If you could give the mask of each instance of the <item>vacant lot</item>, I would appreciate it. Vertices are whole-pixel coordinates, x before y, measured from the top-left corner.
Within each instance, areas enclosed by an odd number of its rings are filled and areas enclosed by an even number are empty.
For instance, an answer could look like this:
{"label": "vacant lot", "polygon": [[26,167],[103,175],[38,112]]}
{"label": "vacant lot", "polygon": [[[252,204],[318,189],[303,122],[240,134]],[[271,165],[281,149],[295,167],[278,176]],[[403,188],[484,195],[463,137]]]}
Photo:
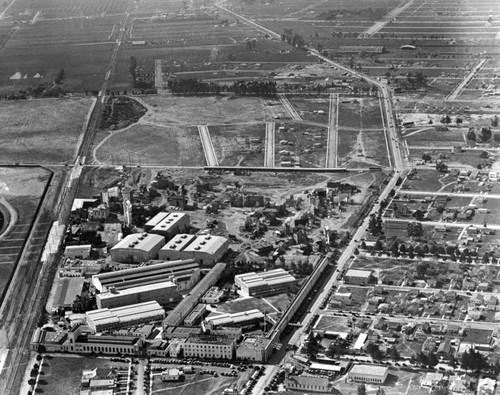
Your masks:
{"label": "vacant lot", "polygon": [[338,162],[340,166],[353,167],[374,166],[386,166],[389,164],[385,134],[383,130],[370,130],[358,131],[350,129],[348,130],[338,130],[338,154],[339,158]]}
{"label": "vacant lot", "polygon": [[136,124],[128,128],[113,133],[99,144],[95,151],[95,158],[100,162],[108,164],[135,165],[180,166],[202,166],[206,164],[197,128],[173,125]]}
{"label": "vacant lot", "polygon": [[374,129],[382,129],[383,125],[382,116],[380,108],[380,103],[378,98],[350,98],[341,96],[339,105],[338,124],[340,128]]}
{"label": "vacant lot", "polygon": [[82,127],[91,105],[91,99],[46,99],[42,100],[20,101],[0,101],[0,122],[2,126],[2,133],[0,137],[0,160],[4,163],[23,163],[56,164],[73,161],[81,136]]}
{"label": "vacant lot", "polygon": [[209,127],[209,129],[215,151],[220,165],[236,166],[263,166],[264,162],[264,156],[265,124],[261,123],[255,124],[219,125]]}
{"label": "vacant lot", "polygon": [[153,108],[146,116],[147,121],[161,123],[165,124],[170,123],[175,123],[191,125],[206,124],[239,123],[257,121],[261,122],[265,120],[266,114],[263,100],[259,98],[231,97],[166,97],[150,96],[142,99]]}

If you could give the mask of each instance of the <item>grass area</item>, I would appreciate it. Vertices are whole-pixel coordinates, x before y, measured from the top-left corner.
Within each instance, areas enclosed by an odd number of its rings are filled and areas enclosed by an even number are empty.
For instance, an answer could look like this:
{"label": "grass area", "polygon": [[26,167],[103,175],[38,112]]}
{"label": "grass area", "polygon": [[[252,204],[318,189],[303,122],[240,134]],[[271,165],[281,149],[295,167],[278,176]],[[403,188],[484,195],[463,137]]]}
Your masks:
{"label": "grass area", "polygon": [[341,96],[339,106],[338,123],[339,127],[349,128],[370,129],[382,129],[383,125],[382,121],[382,117],[380,109],[380,104],[378,98],[370,98],[366,97],[362,98],[351,98]]}
{"label": "grass area", "polygon": [[42,100],[20,101],[0,101],[0,122],[2,126],[2,133],[0,137],[0,148],[2,152],[0,160],[7,163],[27,163],[50,164],[68,162],[74,159],[81,135],[82,126],[91,104],[91,99],[46,99]]}
{"label": "grass area", "polygon": [[60,357],[55,357],[49,356],[45,361],[42,371],[44,374],[40,376],[42,383],[39,382],[38,388],[42,390],[44,394],[59,395],[65,395],[78,393],[79,386],[83,369],[93,369],[97,367],[102,368],[108,368],[111,366],[116,366],[117,362],[111,362],[107,359],[98,358],[90,356],[80,357],[76,356]]}
{"label": "grass area", "polygon": [[173,97],[149,96],[142,99],[152,107],[146,116],[146,120],[163,124],[170,123],[176,123],[192,125],[205,124],[212,124],[233,123],[264,122],[267,116],[262,99],[249,97]]}
{"label": "grass area", "polygon": [[[303,119],[307,121],[318,122],[327,125],[329,118],[329,97],[315,98],[309,98],[292,95],[289,95],[288,98],[290,102]],[[322,111],[322,113],[318,114],[318,111]]]}
{"label": "grass area", "polygon": [[214,148],[216,154],[220,165],[257,166],[263,166],[264,162],[265,136],[266,125],[262,123],[255,124],[216,125],[208,127],[211,136]]}
{"label": "grass area", "polygon": [[205,159],[198,132],[197,127],[187,127],[174,125],[166,126],[143,124],[136,124],[131,127],[114,133],[100,144],[96,151],[96,157],[98,161],[109,164],[120,164],[145,165],[149,164],[171,166],[205,166]]}

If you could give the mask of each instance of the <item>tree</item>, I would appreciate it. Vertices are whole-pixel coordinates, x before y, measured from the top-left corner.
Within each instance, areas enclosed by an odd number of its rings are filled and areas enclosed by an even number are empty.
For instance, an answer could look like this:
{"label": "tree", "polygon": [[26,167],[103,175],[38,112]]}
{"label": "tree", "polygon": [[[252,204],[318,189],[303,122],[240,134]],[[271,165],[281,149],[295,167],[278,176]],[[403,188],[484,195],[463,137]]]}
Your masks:
{"label": "tree", "polygon": [[367,394],[366,387],[364,384],[361,384],[357,386],[357,395],[365,395]]}
{"label": "tree", "polygon": [[384,389],[380,387],[379,387],[375,395],[386,395]]}
{"label": "tree", "polygon": [[487,126],[483,127],[482,126],[479,136],[482,142],[486,142],[490,140],[492,136],[492,132],[490,127],[485,127]]}
{"label": "tree", "polygon": [[54,83],[59,85],[60,84],[61,84],[65,77],[65,73],[64,69],[60,69],[54,80]]}
{"label": "tree", "polygon": [[448,171],[448,167],[444,162],[440,161],[439,161],[437,162],[436,163],[436,170],[440,172],[446,172]]}
{"label": "tree", "polygon": [[462,118],[458,117],[456,117],[455,121],[457,125],[462,124],[463,122]]}
{"label": "tree", "polygon": [[397,346],[392,346],[388,351],[388,356],[395,361],[398,361],[400,358],[400,354],[396,347]]}
{"label": "tree", "polygon": [[439,361],[435,353],[431,352],[429,352],[427,358],[427,365],[431,367],[435,367],[439,362]]}
{"label": "tree", "polygon": [[491,126],[494,127],[498,127],[499,125],[499,118],[496,114],[491,120]]}
{"label": "tree", "polygon": [[466,352],[462,354],[461,363],[462,368],[468,370],[472,370],[476,372],[480,372],[486,369],[490,366],[489,365],[486,358],[480,353],[476,351],[471,348]]}
{"label": "tree", "polygon": [[136,56],[131,56],[129,60],[129,71],[132,77],[132,79],[135,83],[137,76],[136,71],[137,73],[137,61],[135,57]]}
{"label": "tree", "polygon": [[430,266],[428,262],[422,262],[418,264],[416,268],[417,277],[422,279],[423,278],[424,278],[427,271],[429,267]]}
{"label": "tree", "polygon": [[469,128],[469,130],[466,137],[467,137],[467,140],[472,141],[476,141],[477,136],[476,135],[474,131],[474,128]]}
{"label": "tree", "polygon": [[424,153],[422,156],[422,160],[425,160],[423,161],[428,162],[432,160],[432,158],[428,153]]}
{"label": "tree", "polygon": [[409,237],[413,237],[417,238],[422,236],[423,234],[423,227],[421,222],[409,222],[407,226],[407,233]]}
{"label": "tree", "polygon": [[496,132],[493,136],[493,140],[497,143],[500,143],[500,133]]}
{"label": "tree", "polygon": [[319,350],[319,345],[316,338],[313,334],[312,331],[308,338],[306,345],[306,352],[311,356],[315,358],[316,355]]}
{"label": "tree", "polygon": [[424,219],[424,215],[425,215],[423,211],[419,209],[417,209],[412,215],[416,220],[421,221]]}

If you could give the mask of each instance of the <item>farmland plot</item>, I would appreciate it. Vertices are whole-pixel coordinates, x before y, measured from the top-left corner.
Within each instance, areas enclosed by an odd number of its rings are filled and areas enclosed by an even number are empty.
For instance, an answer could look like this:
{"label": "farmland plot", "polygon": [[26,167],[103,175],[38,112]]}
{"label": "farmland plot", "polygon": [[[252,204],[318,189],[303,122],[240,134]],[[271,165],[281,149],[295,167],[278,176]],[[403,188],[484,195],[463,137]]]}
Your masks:
{"label": "farmland plot", "polygon": [[20,101],[15,102],[9,101],[0,101],[0,122],[2,129],[0,136],[0,160],[4,163],[25,163],[56,164],[71,161],[75,157],[81,136],[82,127],[91,105],[91,99],[46,99],[42,100]]}
{"label": "farmland plot", "polygon": [[187,166],[202,166],[206,165],[205,159],[197,128],[173,125],[167,126],[140,123],[113,133],[95,148],[95,157],[100,163],[127,165]]}

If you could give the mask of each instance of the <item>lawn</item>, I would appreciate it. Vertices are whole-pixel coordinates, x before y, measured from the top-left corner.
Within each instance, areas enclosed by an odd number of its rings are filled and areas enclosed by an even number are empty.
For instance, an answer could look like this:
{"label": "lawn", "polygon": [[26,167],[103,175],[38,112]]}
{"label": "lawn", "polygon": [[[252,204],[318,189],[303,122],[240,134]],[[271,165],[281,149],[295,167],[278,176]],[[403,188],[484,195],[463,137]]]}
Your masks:
{"label": "lawn", "polygon": [[91,105],[91,99],[52,99],[21,101],[0,101],[0,122],[2,126],[2,133],[0,137],[0,156],[3,163],[18,163],[58,164],[72,161],[75,157],[81,136],[82,128]]}
{"label": "lawn", "polygon": [[197,128],[188,126],[145,124],[140,123],[113,133],[96,147],[95,156],[99,162],[109,164],[120,164],[172,166],[204,166],[206,163]]}

